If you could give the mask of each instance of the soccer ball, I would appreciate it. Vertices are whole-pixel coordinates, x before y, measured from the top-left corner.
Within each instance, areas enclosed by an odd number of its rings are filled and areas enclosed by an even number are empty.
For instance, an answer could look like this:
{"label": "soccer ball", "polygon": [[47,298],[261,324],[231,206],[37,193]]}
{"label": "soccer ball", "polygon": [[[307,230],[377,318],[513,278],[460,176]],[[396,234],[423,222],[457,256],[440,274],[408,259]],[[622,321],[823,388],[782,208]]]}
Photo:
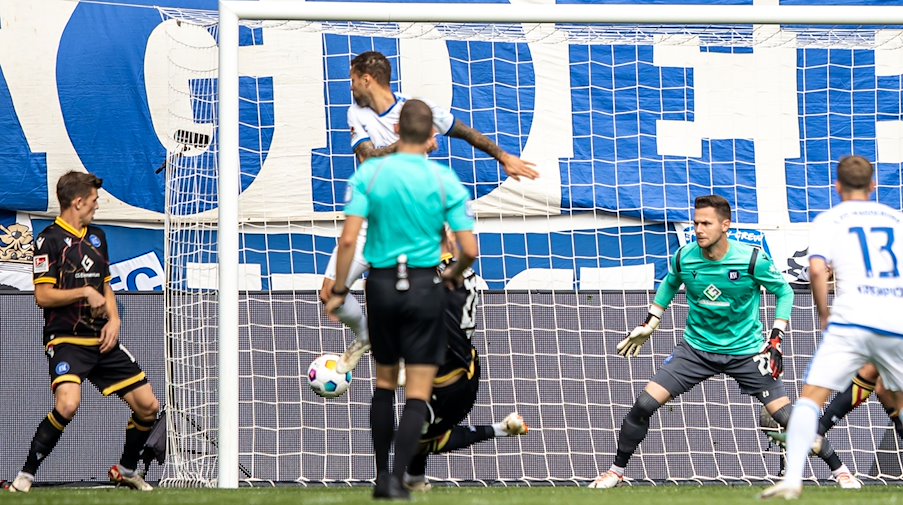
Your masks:
{"label": "soccer ball", "polygon": [[349,387],[352,380],[352,374],[350,371],[343,374],[337,373],[336,368],[339,357],[333,354],[326,354],[319,357],[312,362],[308,370],[308,374],[309,384],[312,390],[318,395],[325,398],[335,398],[345,393]]}

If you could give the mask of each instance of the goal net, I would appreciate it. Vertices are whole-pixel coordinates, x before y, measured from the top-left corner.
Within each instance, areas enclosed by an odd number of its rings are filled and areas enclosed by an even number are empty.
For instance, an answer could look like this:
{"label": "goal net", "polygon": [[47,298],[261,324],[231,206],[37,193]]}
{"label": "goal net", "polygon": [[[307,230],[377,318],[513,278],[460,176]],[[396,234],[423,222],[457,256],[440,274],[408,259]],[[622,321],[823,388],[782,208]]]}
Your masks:
{"label": "goal net", "polygon": [[[490,424],[517,410],[531,426],[528,436],[496,439],[454,453],[430,457],[427,476],[451,483],[586,483],[611,465],[620,423],[638,394],[681,337],[687,306],[681,294],[639,357],[627,360],[614,354],[615,344],[643,318],[670,256],[691,237],[694,198],[716,192],[733,205],[733,238],[763,246],[798,289],[785,356],[785,382],[793,399],[819,338],[812,301],[805,286],[807,222],[834,203],[832,168],[841,157],[854,152],[876,162],[879,201],[901,209],[903,149],[903,34],[898,27],[544,23],[407,23],[269,20],[240,22],[238,51],[240,196],[219,192],[218,28],[216,12],[162,9],[163,22],[153,36],[168,39],[169,124],[158,126],[168,139],[166,241],[166,335],[168,443],[165,484],[213,486],[217,481],[219,404],[238,401],[238,478],[245,482],[362,483],[375,478],[367,415],[374,372],[369,358],[362,359],[347,395],[326,401],[307,388],[306,366],[322,352],[341,353],[353,335],[324,316],[316,293],[342,225],[342,194],[356,166],[345,115],[350,102],[350,59],[372,49],[390,58],[394,90],[448,107],[457,119],[481,131],[508,152],[536,163],[542,177],[535,181],[509,181],[497,162],[462,140],[440,137],[435,159],[452,167],[474,196],[481,255],[475,267],[484,288],[474,340],[483,358],[483,382],[468,424]],[[781,458],[758,430],[759,404],[719,375],[660,409],[626,473],[635,482],[755,482],[777,477]],[[873,399],[828,434],[841,457],[862,479],[903,479],[898,442],[880,405]],[[238,326],[224,329],[237,336],[238,367],[218,368],[219,205],[238,201]],[[235,397],[219,398],[218,381],[239,378]],[[831,474],[820,460],[812,460],[809,478],[824,480]],[[765,296],[762,318],[773,319],[774,299]]]}

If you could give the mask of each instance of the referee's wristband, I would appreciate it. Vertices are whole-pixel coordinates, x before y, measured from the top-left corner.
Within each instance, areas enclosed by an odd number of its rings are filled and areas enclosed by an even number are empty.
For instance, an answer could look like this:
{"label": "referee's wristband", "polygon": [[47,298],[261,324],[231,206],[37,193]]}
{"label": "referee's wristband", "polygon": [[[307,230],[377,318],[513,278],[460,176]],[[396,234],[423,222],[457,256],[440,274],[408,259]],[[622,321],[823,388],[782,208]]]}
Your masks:
{"label": "referee's wristband", "polygon": [[331,291],[332,295],[339,296],[344,296],[348,294],[350,290],[350,289],[346,287],[345,289],[340,291],[336,290],[335,286],[334,286]]}

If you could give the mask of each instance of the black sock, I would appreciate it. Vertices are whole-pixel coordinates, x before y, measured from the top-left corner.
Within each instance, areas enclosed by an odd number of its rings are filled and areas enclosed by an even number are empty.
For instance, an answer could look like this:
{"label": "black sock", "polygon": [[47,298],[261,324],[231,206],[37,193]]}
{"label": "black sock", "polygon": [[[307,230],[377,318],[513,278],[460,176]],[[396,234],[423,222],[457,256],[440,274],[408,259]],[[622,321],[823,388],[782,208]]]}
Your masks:
{"label": "black sock", "polygon": [[428,454],[422,452],[417,454],[416,454],[409,464],[407,471],[408,474],[414,476],[421,476],[425,475],[426,464],[427,462]]}
{"label": "black sock", "polygon": [[648,431],[650,418],[662,405],[644,390],[637,398],[634,404],[623,421],[619,432],[616,456],[614,461],[614,465],[625,468],[640,442],[644,439]]}
{"label": "black sock", "polygon": [[866,380],[857,374],[850,386],[844,391],[836,395],[825,409],[823,414],[819,421],[818,430],[818,435],[823,435],[848,414],[866,400],[870,394],[874,391],[875,383]]}
{"label": "black sock", "polygon": [[[816,455],[826,462],[832,472],[840,468],[843,464],[830,443],[827,438],[823,438],[820,451]],[[791,414],[792,408],[791,404],[787,404],[779,409],[778,411],[772,414],[773,419],[783,428],[786,430]]]}
{"label": "black sock", "polygon": [[408,399],[405,406],[395,437],[395,459],[392,471],[394,475],[400,481],[410,462],[418,451],[419,441],[423,426],[428,410],[428,405],[424,400]]}
{"label": "black sock", "polygon": [[430,442],[428,447],[429,453],[443,453],[467,447],[479,442],[495,438],[495,431],[492,425],[476,426],[463,426],[459,425],[452,428],[441,437]]}
{"label": "black sock", "polygon": [[37,428],[30,447],[22,472],[35,475],[41,463],[52,451],[59,440],[65,428],[71,420],[65,418],[54,408],[41,422]]}
{"label": "black sock", "polygon": [[386,389],[376,388],[373,395],[370,412],[370,423],[376,463],[377,475],[386,474],[389,470],[389,453],[393,438],[395,426],[394,407],[395,391]]}
{"label": "black sock", "polygon": [[901,422],[900,413],[893,407],[884,407],[885,411],[893,423],[895,431],[899,437],[903,440],[903,422]]}
{"label": "black sock", "polygon": [[119,463],[123,467],[128,470],[136,470],[140,454],[150,434],[156,419],[145,421],[138,418],[137,414],[133,414],[127,425],[124,447]]}

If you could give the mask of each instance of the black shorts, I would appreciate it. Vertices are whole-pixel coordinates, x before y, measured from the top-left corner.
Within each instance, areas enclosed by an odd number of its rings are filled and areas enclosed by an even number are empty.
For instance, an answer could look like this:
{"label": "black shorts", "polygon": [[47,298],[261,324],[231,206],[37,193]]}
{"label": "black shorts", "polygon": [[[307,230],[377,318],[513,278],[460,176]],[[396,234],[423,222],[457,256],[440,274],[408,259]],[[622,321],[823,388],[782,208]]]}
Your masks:
{"label": "black shorts", "polygon": [[148,382],[145,374],[128,351],[121,344],[106,354],[101,354],[98,346],[84,346],[72,344],[49,345],[46,351],[48,359],[52,391],[61,383],[68,382],[80,384],[87,378],[104,396],[116,393],[120,397]]}
{"label": "black shorts", "polygon": [[409,290],[401,291],[396,290],[396,269],[386,269],[371,269],[366,284],[366,303],[372,356],[376,363],[384,365],[396,365],[402,357],[410,365],[438,365],[444,361],[447,343],[446,331],[443,322],[443,311],[445,307],[447,291],[434,268],[408,269]]}
{"label": "black shorts", "polygon": [[429,405],[430,409],[427,420],[428,424],[426,432],[421,436],[421,442],[428,442],[443,435],[469,415],[476,400],[479,387],[480,373],[480,365],[478,357],[474,352],[473,368],[464,372],[463,376],[454,383],[444,387],[434,387],[432,400]]}
{"label": "black shorts", "polygon": [[786,395],[782,380],[773,380],[770,371],[759,369],[759,362],[754,359],[759,354],[743,355],[727,355],[712,353],[695,349],[685,342],[680,342],[674,349],[672,354],[664,360],[663,364],[651,380],[663,387],[675,398],[710,377],[722,373],[734,379],[738,384],[742,393],[752,395],[768,392],[766,397],[776,399]]}

